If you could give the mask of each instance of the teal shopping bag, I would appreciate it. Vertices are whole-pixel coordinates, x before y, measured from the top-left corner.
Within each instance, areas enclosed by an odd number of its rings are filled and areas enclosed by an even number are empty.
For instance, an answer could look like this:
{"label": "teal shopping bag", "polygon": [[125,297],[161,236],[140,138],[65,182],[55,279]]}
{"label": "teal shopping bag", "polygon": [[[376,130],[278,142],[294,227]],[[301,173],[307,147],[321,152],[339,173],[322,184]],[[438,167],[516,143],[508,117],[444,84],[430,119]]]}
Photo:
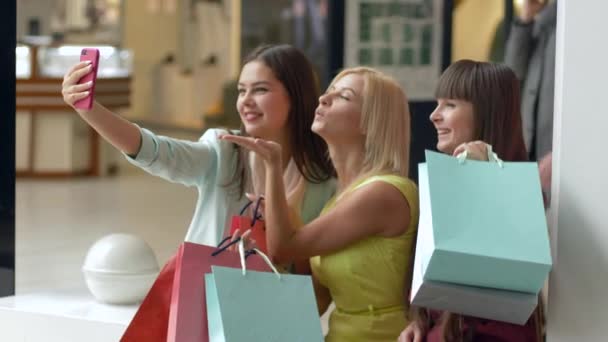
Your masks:
{"label": "teal shopping bag", "polygon": [[212,272],[205,275],[206,300],[208,316],[209,338],[210,342],[272,341],[309,342],[324,341],[314,293],[310,276],[283,274],[252,271],[228,267],[212,266]]}
{"label": "teal shopping bag", "polygon": [[487,162],[461,159],[426,150],[426,164],[419,164],[419,183],[421,211],[417,247],[421,252],[424,279],[428,280],[538,294],[544,283],[552,265],[547,227],[537,164],[532,162]]}

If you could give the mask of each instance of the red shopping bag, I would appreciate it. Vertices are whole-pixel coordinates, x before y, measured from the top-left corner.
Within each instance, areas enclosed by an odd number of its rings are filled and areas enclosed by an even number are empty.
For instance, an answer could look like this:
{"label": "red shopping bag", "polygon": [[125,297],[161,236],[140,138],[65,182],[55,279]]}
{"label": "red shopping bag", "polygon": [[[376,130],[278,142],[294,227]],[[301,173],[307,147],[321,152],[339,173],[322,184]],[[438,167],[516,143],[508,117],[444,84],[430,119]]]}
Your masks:
{"label": "red shopping bag", "polygon": [[[209,342],[207,319],[207,313],[204,275],[211,272],[211,266],[241,267],[240,254],[225,249],[239,240],[235,240],[224,247],[218,248],[186,242],[181,245],[177,255],[175,277],[173,283],[173,287],[169,317],[167,341],[174,342],[192,341],[197,342]],[[259,255],[250,254],[247,260],[247,268],[259,271],[272,271],[266,263]],[[231,238],[227,237],[220,246]]]}
{"label": "red shopping bag", "polygon": [[170,258],[162,269],[123,335],[120,342],[139,342],[143,341],[150,342],[166,342],[167,338],[167,331],[175,268],[176,269],[177,253]]}
{"label": "red shopping bag", "polygon": [[256,205],[252,217],[246,216],[245,213],[246,209],[254,202],[250,202],[245,205],[238,216],[233,216],[231,222],[230,235],[234,235],[237,228],[241,234],[250,229],[251,231],[249,237],[254,240],[258,249],[264,253],[267,253],[267,247],[265,229],[266,231],[265,224],[259,211],[260,203],[264,199],[260,198],[256,201]]}

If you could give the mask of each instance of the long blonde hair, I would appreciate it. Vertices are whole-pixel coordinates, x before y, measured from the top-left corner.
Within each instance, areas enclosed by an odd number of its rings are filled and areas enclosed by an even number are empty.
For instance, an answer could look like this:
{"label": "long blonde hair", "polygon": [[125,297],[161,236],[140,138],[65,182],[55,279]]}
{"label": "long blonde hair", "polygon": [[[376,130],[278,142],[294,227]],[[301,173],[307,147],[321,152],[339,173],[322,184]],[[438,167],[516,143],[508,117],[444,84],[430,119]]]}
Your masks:
{"label": "long blonde hair", "polygon": [[357,74],[362,76],[364,80],[364,88],[362,96],[361,128],[365,135],[365,157],[362,170],[362,175],[382,174],[387,172],[399,174],[404,177],[409,176],[410,124],[410,114],[408,100],[404,90],[393,78],[377,70],[367,67],[344,68],[331,82],[330,87],[343,77],[349,74]]}

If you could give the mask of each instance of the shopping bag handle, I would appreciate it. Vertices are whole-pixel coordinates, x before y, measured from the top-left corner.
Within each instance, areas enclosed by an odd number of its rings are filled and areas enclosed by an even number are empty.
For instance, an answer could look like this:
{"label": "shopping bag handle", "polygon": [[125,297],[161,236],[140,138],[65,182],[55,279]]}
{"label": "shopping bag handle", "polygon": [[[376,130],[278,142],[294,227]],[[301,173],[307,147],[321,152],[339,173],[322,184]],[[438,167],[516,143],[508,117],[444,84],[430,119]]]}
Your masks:
{"label": "shopping bag handle", "polygon": [[[488,159],[489,162],[494,162],[501,168],[503,168],[504,164],[504,162],[499,158],[495,152],[493,152],[492,146],[486,143],[486,147]],[[463,164],[466,160],[468,156],[468,152],[469,151],[465,150],[456,156],[460,164]]]}
{"label": "shopping bag handle", "polygon": [[[228,236],[222,240],[219,244],[216,250],[210,255],[215,256],[216,256],[224,251],[231,246],[237,243],[241,240],[241,237],[239,237],[233,241],[232,241],[227,245],[222,247],[223,244],[232,239],[232,236]],[[246,259],[251,255],[256,253],[255,249],[250,249],[252,250],[247,250],[245,253],[245,259]]]}
{"label": "shopping bag handle", "polygon": [[[253,219],[251,222],[250,226],[252,227],[255,225],[256,221],[262,218],[262,216],[259,212],[259,208],[263,199],[264,198],[260,196],[256,201],[256,203],[253,215]],[[253,202],[254,201],[248,201],[248,202],[241,210],[239,215],[244,215],[244,214],[247,209]]]}
{"label": "shopping bag handle", "polygon": [[223,246],[226,242],[232,239],[232,236],[228,236],[222,240],[218,245],[216,250],[211,254],[211,256],[215,256],[221,253],[227,249],[231,246],[241,241],[241,236],[236,239],[227,244],[228,245]]}
{"label": "shopping bag handle", "polygon": [[[277,276],[279,280],[281,279],[281,275],[280,274],[267,255],[256,248],[253,248],[250,252],[257,254],[259,254],[262,258],[270,267]],[[238,247],[241,263],[243,276],[247,275],[246,274],[246,264],[245,262],[246,256],[243,239],[242,241],[242,238],[238,243]]]}

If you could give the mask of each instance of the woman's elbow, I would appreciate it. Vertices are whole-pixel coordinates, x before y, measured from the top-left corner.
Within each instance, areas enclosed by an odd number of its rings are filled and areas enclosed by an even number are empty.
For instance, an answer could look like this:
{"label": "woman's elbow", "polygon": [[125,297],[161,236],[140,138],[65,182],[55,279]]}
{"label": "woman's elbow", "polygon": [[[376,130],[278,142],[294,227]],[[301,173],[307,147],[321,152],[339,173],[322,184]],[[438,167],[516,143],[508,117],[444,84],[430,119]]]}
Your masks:
{"label": "woman's elbow", "polygon": [[279,246],[275,246],[269,245],[268,247],[268,251],[271,258],[274,263],[282,264],[286,264],[290,263],[294,261],[294,256],[289,249]]}

